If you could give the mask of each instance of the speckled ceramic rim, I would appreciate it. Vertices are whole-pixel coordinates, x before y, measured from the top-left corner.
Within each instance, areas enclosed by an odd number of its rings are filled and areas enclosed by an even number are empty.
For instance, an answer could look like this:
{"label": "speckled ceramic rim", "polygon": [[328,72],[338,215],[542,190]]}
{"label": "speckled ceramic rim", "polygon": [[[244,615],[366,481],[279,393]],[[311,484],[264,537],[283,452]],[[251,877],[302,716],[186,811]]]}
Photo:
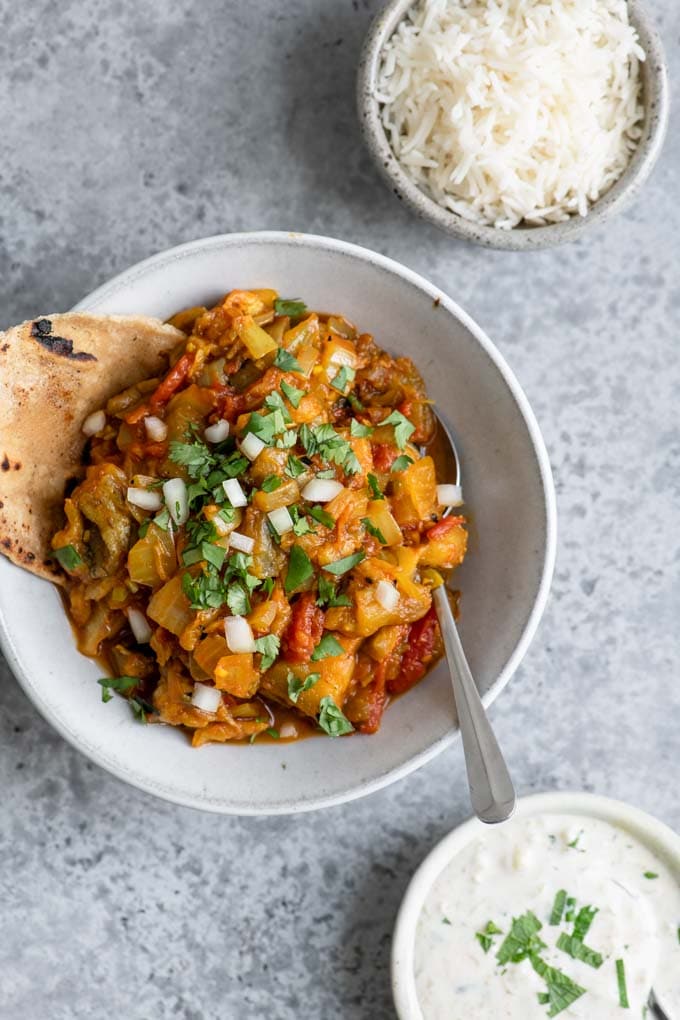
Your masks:
{"label": "speckled ceramic rim", "polygon": [[360,125],[368,148],[379,170],[398,199],[402,200],[416,213],[451,235],[488,247],[515,251],[541,249],[571,242],[591,226],[622,210],[635,198],[649,175],[661,151],[668,123],[669,93],[664,51],[649,14],[638,0],[629,0],[630,20],[636,27],[647,58],[643,65],[643,91],[646,113],[644,128],[640,142],[625,172],[606,194],[596,202],[586,217],[575,217],[563,223],[538,227],[520,227],[509,231],[473,223],[439,205],[411,179],[398,162],[389,144],[380,120],[379,104],[375,97],[375,87],[381,50],[407,12],[414,4],[414,0],[390,0],[374,19],[363,47],[358,71],[357,96]]}
{"label": "speckled ceramic rim", "polygon": [[[546,604],[555,563],[556,543],[556,500],[549,460],[540,430],[526,397],[512,372],[495,346],[477,324],[454,302],[422,277],[393,260],[356,245],[325,237],[295,233],[272,231],[222,235],[196,240],[162,252],[133,266],[98,288],[76,305],[74,310],[90,310],[149,271],[190,259],[198,253],[231,249],[244,243],[296,247],[301,245],[335,253],[379,267],[435,300],[468,329],[501,375],[519,408],[527,428],[540,474],[545,504],[545,543],[540,583],[522,634],[504,668],[482,699],[487,707],[504,688],[519,665],[533,638]],[[58,717],[43,703],[39,687],[22,667],[19,652],[0,612],[0,645],[11,668],[29,698],[47,721],[73,746],[119,779],[161,798],[181,805],[224,814],[256,815],[291,814],[341,804],[372,793],[409,774],[432,759],[458,738],[458,730],[452,730],[422,752],[376,776],[372,781],[359,786],[349,786],[340,793],[306,800],[272,804],[264,803],[237,809],[222,801],[182,795],[171,785],[149,784],[108,757],[94,741],[87,745],[72,729],[67,718]]]}
{"label": "speckled ceramic rim", "polygon": [[[414,944],[416,925],[425,899],[432,885],[445,866],[473,839],[483,838],[490,828],[474,818],[465,822],[440,841],[428,855],[413,876],[401,904],[397,917],[392,944],[391,971],[393,995],[399,1020],[424,1020],[417,998],[414,976]],[[515,818],[550,813],[558,813],[590,816],[624,828],[664,859],[680,874],[680,837],[665,824],[639,809],[620,801],[587,793],[575,792],[552,792],[522,798],[518,803]]]}

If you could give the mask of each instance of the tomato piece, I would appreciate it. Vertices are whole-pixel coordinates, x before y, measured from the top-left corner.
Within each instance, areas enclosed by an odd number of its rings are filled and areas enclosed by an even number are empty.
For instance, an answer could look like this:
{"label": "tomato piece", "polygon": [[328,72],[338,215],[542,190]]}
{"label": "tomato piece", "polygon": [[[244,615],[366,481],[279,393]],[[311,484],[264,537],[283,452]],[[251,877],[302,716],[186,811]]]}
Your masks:
{"label": "tomato piece", "polygon": [[453,528],[465,523],[465,516],[449,516],[444,518],[426,532],[426,537],[428,541],[440,539],[446,535]]}
{"label": "tomato piece", "polygon": [[194,362],[194,354],[184,353],[166,375],[148,400],[135,407],[124,416],[124,421],[130,425],[137,424],[149,414],[154,414],[166,404],[187,379]]}
{"label": "tomato piece", "polygon": [[401,667],[398,676],[389,682],[388,689],[390,693],[397,694],[405,692],[418,682],[425,674],[434,653],[438,632],[438,624],[434,607],[431,607],[425,616],[411,625],[407,640],[407,648],[402,658]]}
{"label": "tomato piece", "polygon": [[235,394],[232,389],[224,387],[217,399],[217,409],[219,417],[233,423],[239,415],[245,411],[246,407],[246,398],[241,394]]}
{"label": "tomato piece", "polygon": [[185,352],[163,379],[150,398],[150,407],[154,412],[164,406],[187,379],[193,365],[194,359],[194,354]]}
{"label": "tomato piece", "polygon": [[389,472],[393,463],[399,455],[399,450],[395,445],[387,443],[376,443],[372,445],[373,461],[375,469],[379,472]]}
{"label": "tomato piece", "polygon": [[305,663],[310,661],[311,655],[320,640],[323,633],[325,616],[324,611],[316,605],[315,595],[311,591],[302,594],[292,605],[292,616],[288,627],[283,637],[282,644],[285,658],[292,662],[299,663]]}
{"label": "tomato piece", "polygon": [[245,399],[245,406],[247,410],[252,410],[259,407],[267,396],[280,388],[280,384],[283,374],[277,367],[269,367],[262,376],[246,388],[243,395]]}

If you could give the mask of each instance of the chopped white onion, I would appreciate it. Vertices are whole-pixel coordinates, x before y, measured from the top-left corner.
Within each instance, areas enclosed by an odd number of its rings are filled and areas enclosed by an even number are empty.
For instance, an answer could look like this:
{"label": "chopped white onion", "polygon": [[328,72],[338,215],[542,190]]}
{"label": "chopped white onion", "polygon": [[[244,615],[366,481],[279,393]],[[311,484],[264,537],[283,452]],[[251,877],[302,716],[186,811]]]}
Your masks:
{"label": "chopped white onion", "polygon": [[229,547],[250,555],[254,547],[254,539],[235,531],[233,531],[229,537]]}
{"label": "chopped white onion", "polygon": [[213,443],[218,443],[222,442],[228,437],[230,429],[230,423],[223,419],[220,420],[206,428],[204,432],[204,436],[207,441]]}
{"label": "chopped white onion", "polygon": [[127,501],[133,505],[145,510],[152,511],[157,511],[161,509],[162,505],[161,495],[157,490],[153,490],[135,487],[128,487],[127,492]]}
{"label": "chopped white onion", "polygon": [[279,728],[279,736],[284,739],[289,738],[294,738],[298,736],[298,730],[293,721],[285,721]]}
{"label": "chopped white onion", "polygon": [[172,478],[163,483],[163,493],[166,505],[172,519],[176,525],[181,526],[187,521],[189,514],[188,499],[186,483],[180,478]]}
{"label": "chopped white onion", "polygon": [[240,444],[240,450],[250,461],[254,461],[264,449],[266,444],[258,437],[252,433],[248,433]]}
{"label": "chopped white onion", "polygon": [[222,701],[222,696],[221,691],[216,688],[197,682],[196,681],[191,698],[191,704],[195,707],[209,713],[215,713],[218,709]]}
{"label": "chopped white onion", "polygon": [[237,478],[231,478],[226,480],[222,483],[226,495],[232,507],[237,508],[246,506],[248,501],[246,496]]}
{"label": "chopped white onion", "polygon": [[255,642],[253,632],[246,618],[242,616],[233,616],[225,619],[225,635],[228,647],[232,653],[246,653],[255,651]]}
{"label": "chopped white onion", "polygon": [[156,416],[147,416],[144,420],[145,429],[149,438],[155,442],[163,442],[167,437],[168,429],[166,424],[163,420]]}
{"label": "chopped white onion", "polygon": [[235,524],[239,524],[237,519],[235,523],[229,523],[222,518],[219,513],[214,515],[210,521],[220,537],[225,537],[234,530]]}
{"label": "chopped white onion", "polygon": [[106,423],[106,415],[103,410],[99,410],[86,417],[82,425],[82,430],[83,434],[89,437],[94,435],[105,427]]}
{"label": "chopped white onion", "polygon": [[355,367],[357,362],[356,355],[350,351],[340,347],[336,347],[333,351],[329,359],[330,364],[341,366]]}
{"label": "chopped white onion", "polygon": [[399,601],[399,594],[396,588],[386,580],[381,580],[376,584],[375,595],[377,600],[386,611],[391,612],[395,609]]}
{"label": "chopped white onion", "polygon": [[269,511],[267,515],[269,520],[276,531],[280,536],[293,530],[294,524],[293,520],[286,506]]}
{"label": "chopped white onion", "polygon": [[337,496],[344,488],[340,482],[332,479],[326,479],[312,478],[303,489],[301,493],[302,497],[310,502],[323,503],[329,502]]}
{"label": "chopped white onion", "polygon": [[463,505],[462,489],[460,485],[452,484],[439,484],[437,487],[437,500],[439,505],[453,507]]}
{"label": "chopped white onion", "polygon": [[152,636],[153,632],[144,613],[134,607],[129,607],[126,611],[130,627],[137,642],[141,644],[148,643]]}

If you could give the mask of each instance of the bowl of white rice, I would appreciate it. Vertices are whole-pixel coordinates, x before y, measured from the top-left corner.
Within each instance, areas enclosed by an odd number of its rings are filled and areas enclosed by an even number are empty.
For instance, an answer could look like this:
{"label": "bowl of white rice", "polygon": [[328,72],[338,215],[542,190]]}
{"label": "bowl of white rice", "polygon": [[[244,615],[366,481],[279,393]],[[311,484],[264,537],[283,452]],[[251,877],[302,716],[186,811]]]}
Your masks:
{"label": "bowl of white rice", "polygon": [[514,250],[543,248],[571,241],[591,224],[605,219],[633,199],[650,173],[662,147],[668,118],[668,84],[663,50],[649,16],[635,0],[392,0],[376,16],[363,48],[358,81],[358,101],[362,130],[372,156],[396,196],[419,214],[452,235],[490,247]]}

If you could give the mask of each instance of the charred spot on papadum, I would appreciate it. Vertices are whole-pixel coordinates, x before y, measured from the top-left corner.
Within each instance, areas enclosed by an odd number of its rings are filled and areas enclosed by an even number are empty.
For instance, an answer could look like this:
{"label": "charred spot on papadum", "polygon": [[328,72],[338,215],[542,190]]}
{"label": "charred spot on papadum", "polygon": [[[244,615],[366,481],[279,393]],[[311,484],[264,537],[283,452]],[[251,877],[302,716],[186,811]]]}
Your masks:
{"label": "charred spot on papadum", "polygon": [[5,453],[2,462],[0,462],[0,468],[4,471],[9,471],[11,466],[9,459]]}
{"label": "charred spot on papadum", "polygon": [[49,319],[43,318],[33,322],[31,326],[31,336],[52,353],[77,361],[97,361],[96,357],[92,353],[73,351],[73,341],[63,337],[52,334],[52,324]]}

